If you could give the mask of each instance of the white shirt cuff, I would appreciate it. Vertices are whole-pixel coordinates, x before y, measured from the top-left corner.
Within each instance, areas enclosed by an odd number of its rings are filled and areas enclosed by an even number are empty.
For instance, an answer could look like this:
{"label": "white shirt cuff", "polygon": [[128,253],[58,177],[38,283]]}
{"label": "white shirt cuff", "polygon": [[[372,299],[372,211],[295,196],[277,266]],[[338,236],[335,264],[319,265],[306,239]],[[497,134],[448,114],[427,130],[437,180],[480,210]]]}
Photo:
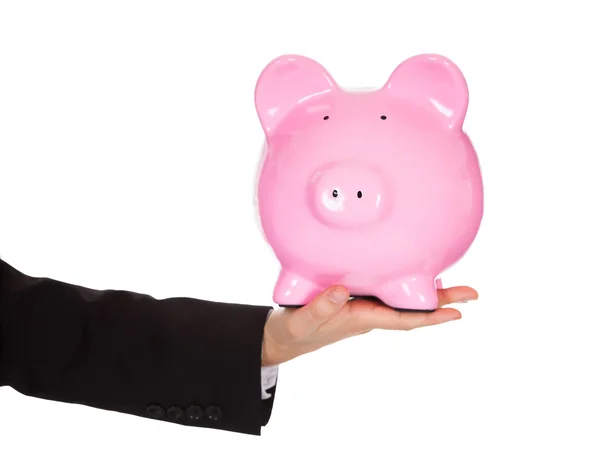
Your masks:
{"label": "white shirt cuff", "polygon": [[262,400],[270,399],[271,394],[266,391],[276,385],[278,374],[278,366],[268,366],[266,367],[262,367],[261,371],[262,381],[262,390],[261,388],[262,396]]}

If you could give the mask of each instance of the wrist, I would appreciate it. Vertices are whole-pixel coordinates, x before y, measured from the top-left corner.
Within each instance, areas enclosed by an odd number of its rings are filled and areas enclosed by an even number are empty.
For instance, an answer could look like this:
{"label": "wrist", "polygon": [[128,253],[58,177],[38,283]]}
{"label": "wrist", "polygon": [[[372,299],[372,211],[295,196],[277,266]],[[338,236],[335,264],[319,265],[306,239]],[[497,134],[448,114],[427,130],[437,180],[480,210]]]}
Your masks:
{"label": "wrist", "polygon": [[281,359],[282,355],[280,351],[281,349],[269,334],[267,327],[265,327],[263,340],[262,353],[262,367],[267,367],[276,366],[283,362]]}
{"label": "wrist", "polygon": [[281,328],[282,322],[281,313],[272,311],[269,315],[264,327],[262,350],[262,366],[265,367],[277,366],[282,363],[286,362],[294,356],[290,348],[289,342],[281,342]]}

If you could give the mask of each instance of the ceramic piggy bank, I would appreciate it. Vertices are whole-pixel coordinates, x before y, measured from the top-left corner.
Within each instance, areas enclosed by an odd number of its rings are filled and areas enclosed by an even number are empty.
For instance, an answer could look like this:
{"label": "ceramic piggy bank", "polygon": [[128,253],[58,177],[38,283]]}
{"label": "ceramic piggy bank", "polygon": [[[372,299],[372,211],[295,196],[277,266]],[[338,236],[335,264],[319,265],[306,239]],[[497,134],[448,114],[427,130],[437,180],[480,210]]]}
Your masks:
{"label": "ceramic piggy bank", "polygon": [[272,297],[282,307],[301,307],[330,285],[343,285],[355,296],[375,297],[394,309],[431,311],[438,307],[437,280],[442,272],[461,259],[477,236],[483,213],[483,190],[479,162],[474,148],[462,129],[469,100],[468,88],[462,73],[453,62],[441,56],[427,54],[408,58],[393,70],[382,87],[371,90],[350,90],[341,88],[325,68],[312,59],[295,55],[282,56],[270,62],[261,73],[255,88],[255,107],[266,138],[264,153],[258,175],[255,200],[263,233],[282,266]]}

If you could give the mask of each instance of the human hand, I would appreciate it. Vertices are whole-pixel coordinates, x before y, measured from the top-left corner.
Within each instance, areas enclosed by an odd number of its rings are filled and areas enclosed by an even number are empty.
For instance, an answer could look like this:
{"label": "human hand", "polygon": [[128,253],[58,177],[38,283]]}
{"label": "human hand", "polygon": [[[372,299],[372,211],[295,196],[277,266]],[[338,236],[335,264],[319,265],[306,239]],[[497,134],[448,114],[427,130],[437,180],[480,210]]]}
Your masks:
{"label": "human hand", "polygon": [[348,292],[344,287],[334,286],[323,292],[305,306],[297,309],[275,309],[265,324],[263,350],[263,366],[271,366],[281,364],[301,355],[311,352],[344,339],[369,332],[375,329],[394,330],[407,330],[444,323],[462,318],[459,310],[443,307],[449,304],[478,299],[477,291],[469,287],[456,287],[438,290],[439,308],[432,312],[399,312],[376,301],[361,299],[349,300]]}

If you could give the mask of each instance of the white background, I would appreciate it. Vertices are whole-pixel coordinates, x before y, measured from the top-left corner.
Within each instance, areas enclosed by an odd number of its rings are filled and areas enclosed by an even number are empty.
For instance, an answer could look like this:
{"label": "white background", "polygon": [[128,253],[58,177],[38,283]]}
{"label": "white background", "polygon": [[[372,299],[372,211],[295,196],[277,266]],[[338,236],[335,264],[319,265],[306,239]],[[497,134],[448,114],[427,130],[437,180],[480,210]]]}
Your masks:
{"label": "white background", "polygon": [[299,53],[319,60],[343,86],[379,86],[399,62],[415,53],[432,52],[448,55],[463,70],[470,87],[471,102],[465,126],[479,153],[485,185],[485,217],[477,240],[465,258],[445,275],[445,285],[471,285],[479,291],[481,300],[462,307],[463,320],[410,332],[376,332],[340,343],[282,365],[272,420],[259,437],[205,429],[194,429],[79,406],[26,398],[7,388],[0,389],[0,450],[8,453],[205,452],[296,453],[317,452],[448,453],[543,452],[598,453],[599,391],[598,197],[599,113],[598,29],[592,1],[368,1],[352,2],[312,1],[17,1],[0,1],[0,251],[5,260],[25,272],[97,288],[122,288],[165,297],[178,295],[269,306],[278,266],[258,229],[253,203],[254,178],[263,136],[253,105],[254,84],[265,63],[283,53]]}

